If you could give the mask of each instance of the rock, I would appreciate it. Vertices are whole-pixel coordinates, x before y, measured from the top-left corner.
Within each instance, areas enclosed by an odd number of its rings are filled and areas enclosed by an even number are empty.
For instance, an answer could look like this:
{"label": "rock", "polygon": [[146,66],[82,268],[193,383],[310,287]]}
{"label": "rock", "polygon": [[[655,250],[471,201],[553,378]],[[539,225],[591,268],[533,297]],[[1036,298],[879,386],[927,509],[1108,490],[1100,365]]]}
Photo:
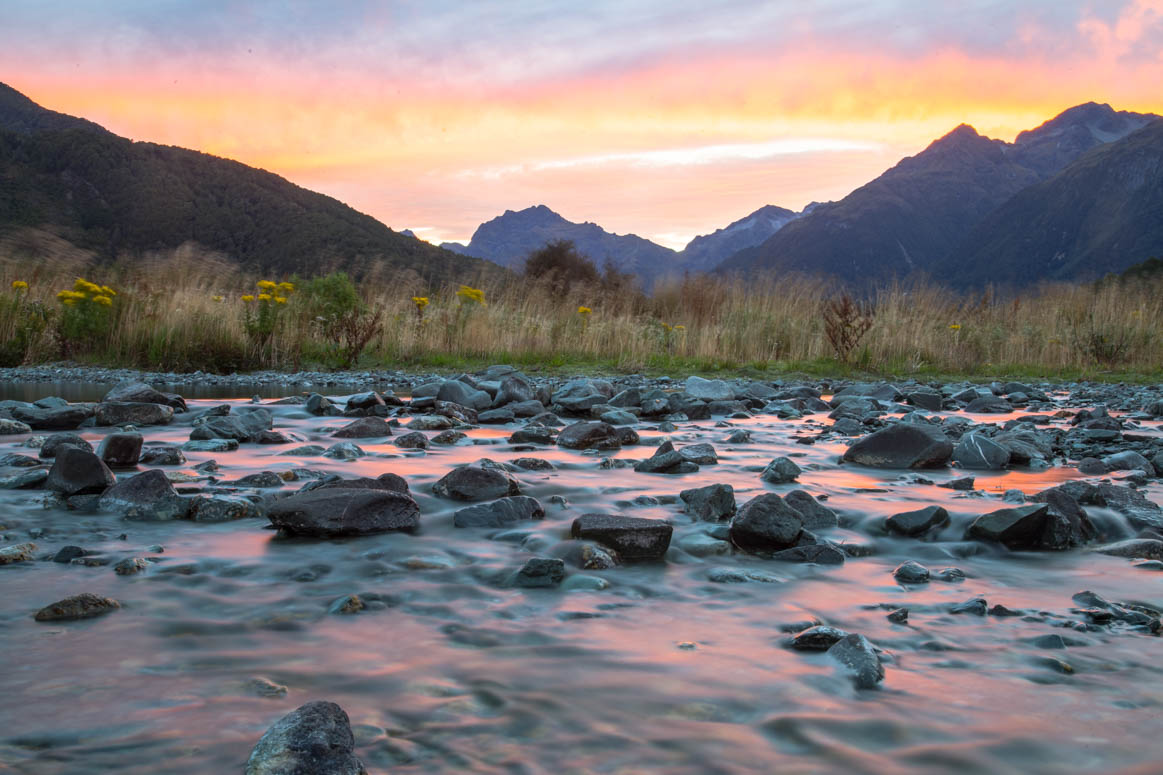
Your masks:
{"label": "rock", "polygon": [[1079,461],[1077,468],[1080,473],[1087,476],[1100,476],[1106,474],[1108,471],[1107,465],[1100,459],[1092,457],[1086,457]]}
{"label": "rock", "polygon": [[898,423],[882,429],[860,439],[850,446],[843,456],[843,461],[873,467],[897,469],[937,468],[947,465],[954,447],[940,430],[927,426],[910,423]]}
{"label": "rock", "polygon": [[794,490],[784,496],[785,503],[800,514],[803,528],[811,530],[832,528],[838,526],[838,518],[835,512],[819,503],[813,496],[802,490]]}
{"label": "rock", "polygon": [[559,446],[570,449],[585,449],[616,450],[621,448],[621,443],[616,429],[607,423],[599,421],[590,421],[577,423],[564,427],[557,436],[556,442]]}
{"label": "rock", "polygon": [[677,547],[687,553],[697,557],[706,557],[727,554],[731,553],[731,546],[729,542],[716,538],[705,533],[688,533],[676,542]]}
{"label": "rock", "polygon": [[143,448],[140,453],[139,463],[145,465],[181,465],[186,463],[187,459],[179,448],[172,446],[153,446]]}
{"label": "rock", "polygon": [[1125,451],[1102,458],[1102,460],[1108,471],[1139,470],[1143,471],[1150,477],[1156,476],[1155,466],[1142,455],[1133,451]]}
{"label": "rock", "polygon": [[386,405],[384,398],[374,391],[370,391],[351,395],[345,403],[345,410],[352,410],[373,413]]}
{"label": "rock", "polygon": [[1046,522],[1049,507],[1044,503],[999,510],[980,516],[971,523],[966,533],[966,538],[999,542],[1013,549],[1023,549],[1038,548]]}
{"label": "rock", "polygon": [[971,432],[963,435],[954,449],[952,459],[962,467],[967,469],[984,470],[999,470],[1005,468],[1009,463],[1011,454],[1009,449],[980,434]]}
{"label": "rock", "polygon": [[216,495],[208,498],[197,498],[192,500],[186,518],[197,522],[214,523],[262,517],[264,512],[253,502],[243,497],[227,495]]}
{"label": "rock", "polygon": [[252,751],[246,765],[245,775],[367,775],[365,767],[353,753],[355,743],[348,716],[337,704],[315,700],[302,706],[273,724],[262,737]]}
{"label": "rock", "polygon": [[732,400],[736,397],[734,388],[722,380],[709,380],[693,375],[684,382],[685,392],[696,399],[707,401],[726,400]]}
{"label": "rock", "polygon": [[858,634],[848,634],[828,649],[827,655],[839,663],[844,670],[852,679],[855,686],[859,689],[875,689],[884,679],[885,675],[884,667],[875,649],[865,636]]}
{"label": "rock", "polygon": [[528,427],[520,429],[511,434],[507,441],[513,444],[554,444],[554,439],[553,432],[550,428],[539,426],[528,426]]}
{"label": "rock", "polygon": [[660,521],[616,515],[596,514],[586,514],[574,520],[570,531],[574,538],[595,541],[614,550],[625,560],[644,560],[661,559],[667,551],[673,532],[672,526]]}
{"label": "rock", "polygon": [[732,432],[726,439],[726,443],[731,444],[742,444],[751,443],[752,437],[750,430],[740,429]]}
{"label": "rock", "polygon": [[272,471],[263,471],[244,476],[230,483],[233,487],[256,488],[276,488],[281,487],[286,483],[280,475]]}
{"label": "rock", "polygon": [[357,595],[345,595],[332,602],[328,607],[328,613],[338,615],[348,615],[357,613],[365,609],[366,606],[363,600]]}
{"label": "rock", "polygon": [[909,611],[905,608],[900,608],[892,611],[885,617],[891,622],[895,624],[907,624]]}
{"label": "rock", "polygon": [[421,415],[415,417],[409,422],[407,426],[410,430],[417,431],[439,431],[453,428],[454,423],[450,418],[439,415]]}
{"label": "rock", "polygon": [[478,414],[478,422],[482,424],[503,424],[513,422],[516,417],[513,411],[507,408],[490,409]]}
{"label": "rock", "polygon": [[952,605],[948,611],[953,614],[967,614],[979,616],[985,616],[989,607],[985,598],[976,597],[962,603]]}
{"label": "rock", "polygon": [[66,564],[70,563],[75,559],[86,556],[88,552],[80,546],[68,545],[63,547],[53,556],[52,561],[57,563]]}
{"label": "rock", "polygon": [[767,571],[730,567],[717,567],[709,570],[707,574],[708,580],[714,583],[729,583],[733,584],[754,582],[769,583],[781,583],[783,579]]}
{"label": "rock", "polygon": [[113,567],[114,572],[118,575],[135,575],[143,572],[148,569],[149,563],[143,558],[137,557],[135,558],[126,558],[116,563]]}
{"label": "rock", "polygon": [[0,467],[13,467],[26,468],[35,467],[41,465],[41,460],[29,456],[16,453],[10,453],[0,456]]}
{"label": "rock", "polygon": [[759,477],[764,481],[773,484],[785,484],[794,482],[802,472],[799,466],[787,457],[778,457],[769,462]]}
{"label": "rock", "polygon": [[48,471],[44,469],[37,469],[26,471],[10,477],[0,478],[0,489],[34,489],[39,487],[48,479]]}
{"label": "rock", "polygon": [[656,449],[652,456],[635,464],[634,471],[648,473],[671,473],[676,471],[684,461],[683,458],[670,441],[666,441]]}
{"label": "rock", "polygon": [[97,405],[94,417],[97,426],[117,426],[129,424],[136,426],[169,424],[173,421],[174,409],[167,405],[151,403],[140,403],[121,402],[117,403],[102,403]]}
{"label": "rock", "polygon": [[686,511],[700,521],[709,521],[713,522],[728,518],[734,515],[737,509],[732,486],[725,484],[714,484],[703,487],[680,491],[679,497],[685,505]]}
{"label": "rock", "polygon": [[26,406],[13,407],[10,411],[13,419],[25,423],[33,430],[74,430],[83,422],[93,416],[93,409],[91,405],[68,405],[57,408],[45,408]]}
{"label": "rock", "polygon": [[894,578],[899,582],[903,584],[917,584],[928,583],[930,580],[930,571],[920,564],[913,561],[908,561],[898,566],[893,572]]}
{"label": "rock", "polygon": [[520,495],[520,485],[514,478],[498,467],[487,467],[476,463],[455,468],[434,484],[432,488],[434,495],[464,501],[474,501],[491,500],[506,496]]}
{"label": "rock", "polygon": [[824,625],[815,625],[796,634],[790,642],[791,647],[798,650],[811,651],[826,651],[842,639],[848,636],[848,633],[840,629]]}
{"label": "rock", "polygon": [[182,451],[201,452],[225,452],[237,450],[240,445],[238,440],[231,438],[210,438],[212,439],[193,440],[185,442],[182,446]]}
{"label": "rock", "polygon": [[561,558],[531,558],[519,569],[510,582],[515,586],[525,588],[541,588],[557,586],[565,577],[565,563]]}
{"label": "rock", "polygon": [[351,442],[341,442],[335,444],[328,448],[323,452],[323,456],[334,459],[349,461],[358,459],[366,455],[365,451],[357,445]]}
{"label": "rock", "polygon": [[404,449],[426,449],[430,446],[427,437],[422,433],[417,431],[413,431],[402,435],[394,440],[394,444],[398,447]]}
{"label": "rock", "polygon": [[129,432],[127,433],[113,433],[106,436],[102,441],[97,452],[98,456],[110,467],[132,467],[137,465],[139,461],[144,437],[140,433]]}
{"label": "rock", "polygon": [[0,566],[21,562],[33,561],[36,548],[35,543],[21,543],[23,544],[12,545],[0,548]]}
{"label": "rock", "polygon": [[981,396],[970,401],[964,409],[965,413],[1008,413],[1013,411],[1013,407],[1010,403],[999,397],[991,395],[986,396]]}
{"label": "rock", "polygon": [[1098,553],[1119,557],[1163,560],[1163,540],[1143,538],[1139,539],[1130,539],[1098,547],[1093,550]]}
{"label": "rock", "polygon": [[0,417],[0,436],[25,434],[31,432],[32,428],[27,424],[23,422],[6,418]]}
{"label": "rock", "polygon": [[193,427],[190,436],[190,440],[231,439],[241,442],[247,442],[257,437],[264,431],[271,430],[273,426],[273,416],[270,410],[264,407],[247,406],[236,408],[230,415],[205,418]]}
{"label": "rock", "polygon": [[800,537],[803,528],[801,515],[788,505],[778,495],[767,493],[753,498],[741,507],[731,522],[729,535],[732,543],[744,551],[759,553],[771,553],[792,547]]}
{"label": "rock", "polygon": [[317,393],[312,393],[307,398],[304,404],[304,409],[309,413],[316,416],[333,415],[339,414],[339,411],[329,399]]}
{"label": "rock", "polygon": [[43,608],[34,615],[35,620],[41,622],[74,620],[94,617],[104,615],[120,608],[120,603],[114,599],[102,597],[91,593],[81,593],[56,602]]}
{"label": "rock", "polygon": [[413,531],[419,526],[419,506],[409,495],[392,491],[365,489],[327,488],[294,495],[276,502],[269,507],[267,515],[273,525],[290,534],[318,537],[358,536],[393,531]]}
{"label": "rock", "polygon": [[143,382],[137,381],[130,381],[119,384],[106,393],[101,402],[106,403],[150,403],[168,406],[177,411],[186,411],[187,407],[183,398],[179,395],[163,393]]}
{"label": "rock", "polygon": [[502,380],[493,405],[497,407],[502,407],[508,404],[533,401],[536,397],[536,392],[528,380],[520,374],[511,374]]}
{"label": "rock", "polygon": [[527,496],[503,497],[493,502],[478,505],[459,510],[454,514],[453,521],[454,526],[463,528],[478,527],[496,528],[509,526],[522,521],[539,520],[545,517],[544,509],[537,499]]}
{"label": "rock", "polygon": [[552,403],[561,406],[564,410],[577,414],[588,414],[593,407],[598,404],[606,403],[612,394],[608,394],[602,390],[602,385],[595,381],[582,378],[571,380],[554,392],[552,396]]}
{"label": "rock", "polygon": [[459,380],[445,380],[441,385],[436,395],[437,400],[453,403],[476,410],[488,409],[493,403],[492,397],[486,392],[475,388]]}
{"label": "rock", "polygon": [[357,419],[336,431],[331,435],[336,438],[375,438],[392,436],[391,426],[383,418],[375,416],[370,416]]}
{"label": "rock", "polygon": [[553,464],[546,460],[540,458],[526,457],[513,459],[511,463],[520,468],[531,471],[550,471],[555,470]]}
{"label": "rock", "polygon": [[837,547],[827,543],[819,543],[793,546],[787,549],[773,552],[769,556],[771,560],[786,562],[811,563],[825,565],[842,565],[845,561],[845,554]]}
{"label": "rock", "polygon": [[90,452],[94,451],[90,443],[76,433],[68,432],[51,434],[40,447],[38,457],[42,459],[54,459],[61,448],[68,446],[79,448]]}
{"label": "rock", "polygon": [[466,434],[462,432],[454,430],[448,430],[440,433],[433,437],[431,441],[434,444],[444,446],[454,446],[464,441],[468,438]]}
{"label": "rock", "polygon": [[115,484],[115,478],[112,472],[95,453],[72,446],[65,446],[57,452],[53,465],[45,482],[45,487],[66,497],[87,494],[99,494]]}
{"label": "rock", "polygon": [[943,488],[958,491],[973,491],[975,488],[975,477],[962,477],[938,484],[937,486]]}
{"label": "rock", "polygon": [[942,527],[949,524],[950,518],[947,510],[940,506],[930,506],[923,509],[895,514],[886,519],[885,527],[891,532],[907,536],[917,536],[925,533],[932,529]]}
{"label": "rock", "polygon": [[125,513],[134,507],[150,505],[164,498],[171,497],[177,498],[178,494],[162,470],[153,469],[122,480],[105,491],[98,500],[98,509],[104,512]]}
{"label": "rock", "polygon": [[303,491],[318,489],[338,488],[359,489],[372,489],[409,493],[409,487],[405,479],[394,473],[385,473],[375,478],[364,477],[345,479],[335,476],[317,480],[304,487]]}
{"label": "rock", "polygon": [[925,391],[914,391],[906,394],[905,397],[908,402],[920,409],[932,412],[938,412],[942,410],[943,406],[943,399],[940,393]]}

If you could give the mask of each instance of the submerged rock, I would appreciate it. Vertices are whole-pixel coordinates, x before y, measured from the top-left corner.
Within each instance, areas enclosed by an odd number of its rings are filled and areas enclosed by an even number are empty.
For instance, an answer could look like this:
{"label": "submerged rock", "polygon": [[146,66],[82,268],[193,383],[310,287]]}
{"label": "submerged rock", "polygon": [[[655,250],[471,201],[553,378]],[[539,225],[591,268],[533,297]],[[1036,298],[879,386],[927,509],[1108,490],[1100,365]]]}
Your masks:
{"label": "submerged rock", "polygon": [[545,512],[540,502],[529,496],[503,497],[495,501],[461,509],[454,514],[453,522],[454,526],[463,528],[472,527],[504,527],[523,521],[544,519]]}
{"label": "submerged rock", "polygon": [[574,520],[570,531],[574,538],[595,541],[614,550],[625,560],[642,560],[661,559],[668,550],[674,527],[662,521],[616,515],[596,514],[586,514]]}
{"label": "submerged rock", "polygon": [[971,523],[966,533],[966,537],[989,541],[995,541],[1014,549],[1025,549],[1040,548],[1043,531],[1045,527],[1049,507],[1044,503],[999,510],[980,516]]}
{"label": "submerged rock", "polygon": [[34,616],[35,620],[40,622],[73,620],[96,617],[109,613],[122,607],[118,601],[90,593],[81,593],[56,602],[41,609]]}
{"label": "submerged rock", "polygon": [[330,702],[314,701],[301,706],[272,725],[254,747],[246,764],[245,775],[367,775],[367,771],[354,753],[355,743],[348,716],[338,705]]}
{"label": "submerged rock", "polygon": [[357,536],[394,531],[412,531],[419,526],[419,506],[410,496],[394,491],[362,489],[333,488],[316,490],[291,496],[276,502],[268,508],[267,515],[273,525],[290,534],[317,537]]}
{"label": "submerged rock", "polygon": [[541,588],[557,586],[565,578],[565,563],[561,558],[530,558],[516,573],[510,582],[515,586],[525,588]]}
{"label": "submerged rock", "polygon": [[851,677],[855,686],[860,689],[874,689],[884,680],[885,672],[883,665],[875,649],[865,636],[856,633],[846,635],[828,649],[827,654],[841,665],[842,669]]}

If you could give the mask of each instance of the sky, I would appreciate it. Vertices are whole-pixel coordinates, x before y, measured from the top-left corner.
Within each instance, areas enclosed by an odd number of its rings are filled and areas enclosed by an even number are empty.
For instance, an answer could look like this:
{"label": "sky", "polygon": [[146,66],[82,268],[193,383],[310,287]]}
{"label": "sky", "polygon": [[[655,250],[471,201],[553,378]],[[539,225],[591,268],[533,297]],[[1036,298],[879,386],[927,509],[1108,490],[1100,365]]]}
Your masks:
{"label": "sky", "polygon": [[543,203],[573,221],[594,221],[612,232],[639,234],[675,249],[768,203],[798,210],[810,202],[838,199],[963,122],[1004,141],[1076,104],[1093,100],[1127,110],[1163,112],[1163,0],[781,0],[772,3],[735,0],[615,0],[326,2],[198,0],[0,0],[0,79],[47,108],[88,118],[123,136],[202,150],[270,170],[302,186],[329,194],[399,230],[409,228],[427,241],[467,241],[478,224],[509,210]]}

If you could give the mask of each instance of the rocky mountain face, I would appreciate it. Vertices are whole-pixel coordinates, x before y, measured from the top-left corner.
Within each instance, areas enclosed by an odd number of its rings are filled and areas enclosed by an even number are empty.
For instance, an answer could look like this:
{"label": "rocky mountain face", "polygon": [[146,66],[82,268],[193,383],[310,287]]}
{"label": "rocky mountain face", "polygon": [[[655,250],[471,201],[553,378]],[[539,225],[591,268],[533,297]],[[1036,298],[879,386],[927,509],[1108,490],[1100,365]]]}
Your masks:
{"label": "rocky mountain face", "polygon": [[680,254],[681,263],[687,270],[704,272],[713,270],[724,260],[739,251],[763,242],[802,214],[781,207],[767,205],[711,234],[695,237]]}
{"label": "rocky mountain face", "polygon": [[783,228],[761,244],[738,252],[719,265],[722,272],[772,271],[830,275],[851,286],[864,289],[899,278],[926,274],[941,282],[954,282],[947,259],[965,243],[976,226],[1011,198],[1028,187],[1046,181],[1088,151],[1104,144],[1117,143],[1152,120],[1154,116],[1114,111],[1108,105],[1088,104],[1073,108],[1035,129],[1021,134],[1012,144],[983,137],[971,127],[963,124],[915,156],[904,159],[893,168],[838,202],[821,205]]}
{"label": "rocky mountain face", "polygon": [[0,83],[0,235],[31,229],[51,233],[104,258],[175,247],[192,242],[257,270],[313,275],[332,266],[358,275],[376,269],[409,269],[431,281],[467,279],[497,270],[484,262],[458,255],[404,235],[330,197],[306,190],[272,173],[199,152],[121,138],[92,123],[47,110]]}
{"label": "rocky mountain face", "polygon": [[1047,280],[1089,280],[1122,270],[1156,256],[1163,256],[1163,120],[1154,120],[1123,139],[1093,148],[1050,179],[1023,189],[980,221],[943,265],[939,274],[955,287],[971,287],[990,283],[1019,287]]}

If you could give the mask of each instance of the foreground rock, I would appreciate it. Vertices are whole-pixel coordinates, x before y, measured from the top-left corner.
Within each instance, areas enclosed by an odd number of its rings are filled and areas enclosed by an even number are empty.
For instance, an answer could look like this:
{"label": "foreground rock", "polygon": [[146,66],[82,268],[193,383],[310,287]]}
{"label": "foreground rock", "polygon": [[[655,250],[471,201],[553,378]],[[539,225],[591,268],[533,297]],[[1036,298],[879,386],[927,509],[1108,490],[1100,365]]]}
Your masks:
{"label": "foreground rock", "polygon": [[946,466],[953,452],[953,445],[940,430],[918,424],[901,422],[879,430],[855,442],[843,455],[843,461],[873,467],[895,469],[937,468]]}
{"label": "foreground rock", "polygon": [[118,402],[114,403],[102,403],[97,406],[95,412],[95,421],[97,426],[116,426],[130,424],[137,426],[169,424],[173,421],[174,409],[166,405],[151,403]]}
{"label": "foreground rock", "polygon": [[335,702],[315,701],[301,706],[272,725],[254,747],[246,764],[245,775],[366,775],[367,771],[354,753],[354,737],[348,715]]}
{"label": "foreground rock", "polygon": [[644,560],[661,559],[668,549],[674,528],[665,522],[647,519],[603,514],[586,514],[572,522],[571,533],[574,538],[594,541],[615,550],[623,558],[629,560]]}
{"label": "foreground rock", "polygon": [[36,548],[35,543],[23,543],[19,544],[0,548],[0,566],[21,562],[33,561]]}
{"label": "foreground rock", "polygon": [[126,513],[135,508],[147,507],[165,499],[177,499],[178,494],[163,471],[156,468],[122,480],[104,492],[98,502],[98,509],[105,512]]}
{"label": "foreground rock", "polygon": [[436,495],[462,501],[474,501],[491,500],[502,497],[520,495],[520,487],[517,481],[496,464],[481,464],[477,463],[456,468],[434,483],[432,489]]}
{"label": "foreground rock", "polygon": [[756,553],[774,553],[794,546],[804,529],[801,515],[776,494],[767,493],[758,496],[744,504],[732,520],[729,533],[731,542],[744,551]]}
{"label": "foreground rock", "polygon": [[35,620],[43,622],[75,620],[100,616],[121,608],[120,603],[114,599],[102,597],[91,593],[81,593],[56,602],[43,608],[35,614]]}
{"label": "foreground rock", "polygon": [[1046,523],[1049,507],[1043,503],[999,510],[980,516],[971,523],[966,533],[967,538],[998,542],[1012,549],[1024,549],[1039,548]]}
{"label": "foreground rock", "polygon": [[885,676],[883,665],[875,649],[865,636],[853,633],[845,636],[828,649],[827,655],[839,663],[852,680],[855,686],[860,689],[875,689],[883,680]]}
{"label": "foreground rock", "polygon": [[316,537],[334,537],[367,535],[392,531],[413,531],[419,526],[419,505],[407,494],[387,490],[340,488],[328,488],[297,494],[276,502],[269,509],[267,515],[272,524],[289,534]]}
{"label": "foreground rock", "polygon": [[906,536],[916,536],[921,535],[935,528],[942,527],[949,524],[950,518],[946,509],[940,506],[930,506],[923,509],[895,514],[887,518],[885,524],[886,529],[891,532]]}
{"label": "foreground rock", "polygon": [[543,519],[546,513],[540,502],[528,495],[502,498],[492,502],[461,509],[454,514],[453,523],[455,527],[504,527],[523,521]]}
{"label": "foreground rock", "polygon": [[94,452],[71,446],[59,448],[45,484],[46,488],[67,497],[75,495],[101,493],[115,483],[114,474]]}

